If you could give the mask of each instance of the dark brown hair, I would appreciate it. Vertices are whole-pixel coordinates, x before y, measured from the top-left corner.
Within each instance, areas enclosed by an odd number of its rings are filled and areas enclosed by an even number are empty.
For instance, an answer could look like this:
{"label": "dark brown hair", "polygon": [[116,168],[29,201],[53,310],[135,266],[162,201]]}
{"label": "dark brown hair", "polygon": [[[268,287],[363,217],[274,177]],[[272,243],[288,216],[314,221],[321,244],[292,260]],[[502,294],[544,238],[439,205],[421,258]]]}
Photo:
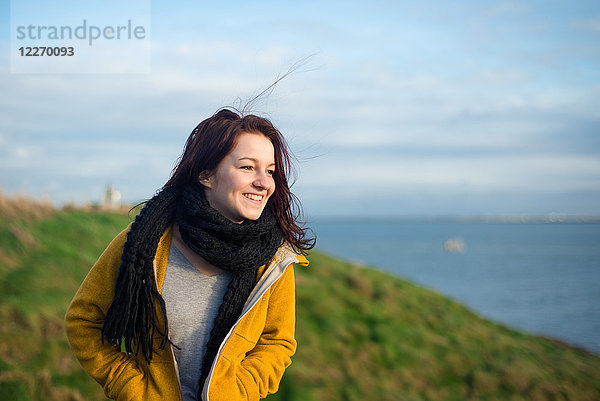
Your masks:
{"label": "dark brown hair", "polygon": [[291,159],[291,155],[284,137],[273,125],[268,119],[251,114],[243,116],[227,108],[219,111],[197,125],[188,138],[183,152],[169,179],[163,188],[182,188],[191,183],[198,180],[201,173],[214,170],[222,159],[232,151],[240,134],[259,132],[272,142],[275,153],[275,171],[274,175],[275,189],[267,204],[279,222],[283,233],[283,238],[296,250],[303,253],[314,246],[314,238],[308,238],[306,234],[307,229],[303,228],[300,222],[301,205],[297,197],[291,192],[288,182],[293,167]]}

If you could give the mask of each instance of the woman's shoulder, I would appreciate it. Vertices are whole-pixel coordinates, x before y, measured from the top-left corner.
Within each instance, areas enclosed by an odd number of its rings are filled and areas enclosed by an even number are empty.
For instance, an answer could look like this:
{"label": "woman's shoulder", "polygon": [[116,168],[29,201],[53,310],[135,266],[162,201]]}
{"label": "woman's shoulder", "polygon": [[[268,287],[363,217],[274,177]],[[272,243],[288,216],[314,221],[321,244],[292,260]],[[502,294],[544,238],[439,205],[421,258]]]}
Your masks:
{"label": "woman's shoulder", "polygon": [[284,241],[281,245],[276,252],[275,257],[278,261],[283,261],[289,258],[294,258],[297,260],[291,263],[298,263],[303,266],[307,266],[309,263],[306,257],[296,250],[294,248],[291,244],[286,241]]}
{"label": "woman's shoulder", "polygon": [[132,223],[129,223],[127,227],[126,227],[120,232],[116,235],[110,243],[107,248],[107,250],[112,249],[118,248],[122,248],[123,246],[126,241],[129,230],[130,231]]}
{"label": "woman's shoulder", "polygon": [[[110,247],[122,247],[127,240],[127,237],[132,228],[134,222],[132,221],[119,233],[114,237],[109,246]],[[160,239],[161,242],[166,242],[170,247],[170,241],[171,239],[173,226],[171,224],[165,231],[162,235]]]}

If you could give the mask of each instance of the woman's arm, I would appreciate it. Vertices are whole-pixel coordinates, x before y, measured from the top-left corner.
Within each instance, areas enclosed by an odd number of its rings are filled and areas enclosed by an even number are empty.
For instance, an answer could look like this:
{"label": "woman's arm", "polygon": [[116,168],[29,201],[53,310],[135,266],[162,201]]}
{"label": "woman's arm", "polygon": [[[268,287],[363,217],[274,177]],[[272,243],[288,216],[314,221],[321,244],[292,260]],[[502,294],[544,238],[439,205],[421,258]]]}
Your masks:
{"label": "woman's arm", "polygon": [[102,343],[101,331],[107,311],[113,299],[114,287],[121,259],[122,248],[126,238],[127,228],[113,240],[97,261],[90,271],[74,297],[67,311],[65,319],[66,333],[72,349],[85,371],[99,383],[104,389],[106,396],[112,399],[134,399],[134,394],[141,389],[142,372],[138,368],[135,358],[131,355],[121,352],[119,346],[111,345],[106,342]]}
{"label": "woman's arm", "polygon": [[[289,266],[273,291],[269,302],[265,327],[254,349],[248,353],[241,363],[241,370],[249,372],[255,383],[247,381],[247,387],[253,384],[257,387],[259,397],[263,398],[277,391],[285,369],[291,364],[291,358],[295,353],[297,345],[295,338],[295,287],[293,266]],[[239,378],[244,381],[243,375]]]}
{"label": "woman's arm", "polygon": [[[295,288],[293,267],[289,266],[284,274],[270,290],[271,292],[267,305],[261,306],[267,308],[265,324],[259,339],[252,348],[252,341],[244,336],[243,330],[236,330],[220,357],[225,360],[218,360],[210,383],[209,394],[210,401],[255,401],[277,391],[285,369],[291,364],[291,358],[296,349],[296,341],[294,337],[295,325]],[[251,349],[244,353],[243,349]]]}

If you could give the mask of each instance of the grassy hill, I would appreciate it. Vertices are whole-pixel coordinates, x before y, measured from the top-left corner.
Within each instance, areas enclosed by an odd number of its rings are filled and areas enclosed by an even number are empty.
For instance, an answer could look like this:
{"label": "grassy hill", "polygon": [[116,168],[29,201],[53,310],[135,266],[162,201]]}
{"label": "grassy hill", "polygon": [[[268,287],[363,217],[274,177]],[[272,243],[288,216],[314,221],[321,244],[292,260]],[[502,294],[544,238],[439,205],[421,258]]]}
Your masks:
{"label": "grassy hill", "polygon": [[[543,337],[527,335],[483,319],[461,305],[433,292],[375,270],[350,264],[312,251],[310,268],[297,267],[297,334],[299,348],[277,394],[269,397],[270,401],[353,400],[600,400],[600,358],[585,351]],[[64,333],[62,320],[68,303],[89,269],[106,245],[131,220],[124,214],[75,210],[54,210],[47,204],[29,201],[12,202],[0,197],[0,400],[104,400],[102,390],[82,370],[69,349]]]}

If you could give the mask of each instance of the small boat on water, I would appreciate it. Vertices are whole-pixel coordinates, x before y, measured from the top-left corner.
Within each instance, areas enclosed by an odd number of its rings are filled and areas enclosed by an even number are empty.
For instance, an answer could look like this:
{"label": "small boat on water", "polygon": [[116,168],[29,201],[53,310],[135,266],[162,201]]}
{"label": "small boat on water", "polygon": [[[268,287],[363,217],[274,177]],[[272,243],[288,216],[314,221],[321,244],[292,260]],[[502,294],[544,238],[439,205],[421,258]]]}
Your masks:
{"label": "small boat on water", "polygon": [[455,253],[464,253],[466,250],[466,246],[464,240],[461,238],[455,237],[457,238],[451,238],[445,241],[444,244],[444,249],[446,252]]}

